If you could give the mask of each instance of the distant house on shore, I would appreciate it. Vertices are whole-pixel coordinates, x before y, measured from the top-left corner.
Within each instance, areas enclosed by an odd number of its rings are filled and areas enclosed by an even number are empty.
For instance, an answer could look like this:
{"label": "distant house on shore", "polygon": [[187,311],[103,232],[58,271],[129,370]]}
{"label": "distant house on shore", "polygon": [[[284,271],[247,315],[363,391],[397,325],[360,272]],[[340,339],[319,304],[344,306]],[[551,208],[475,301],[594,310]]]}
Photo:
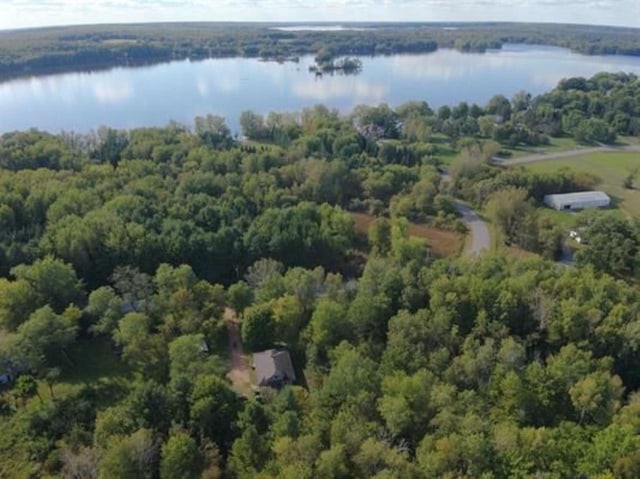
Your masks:
{"label": "distant house on shore", "polygon": [[595,208],[608,207],[611,203],[611,199],[606,193],[599,191],[587,191],[564,194],[558,194],[546,195],[544,198],[544,203],[557,210],[568,211],[572,211],[590,208]]}
{"label": "distant house on shore", "polygon": [[269,387],[279,389],[294,382],[296,378],[291,358],[287,350],[270,349],[262,352],[254,353],[253,369],[255,370],[257,385],[261,387]]}

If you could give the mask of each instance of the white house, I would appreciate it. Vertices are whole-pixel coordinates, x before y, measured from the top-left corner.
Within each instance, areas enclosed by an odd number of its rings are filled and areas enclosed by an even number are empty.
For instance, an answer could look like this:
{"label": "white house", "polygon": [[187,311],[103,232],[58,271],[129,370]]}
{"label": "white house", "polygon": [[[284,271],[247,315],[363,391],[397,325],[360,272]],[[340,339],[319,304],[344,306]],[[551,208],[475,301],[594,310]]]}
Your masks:
{"label": "white house", "polygon": [[564,194],[558,194],[546,195],[544,198],[544,203],[552,208],[559,210],[571,211],[589,208],[593,208],[608,207],[611,203],[611,199],[606,193],[599,191],[586,191],[584,192],[580,192]]}

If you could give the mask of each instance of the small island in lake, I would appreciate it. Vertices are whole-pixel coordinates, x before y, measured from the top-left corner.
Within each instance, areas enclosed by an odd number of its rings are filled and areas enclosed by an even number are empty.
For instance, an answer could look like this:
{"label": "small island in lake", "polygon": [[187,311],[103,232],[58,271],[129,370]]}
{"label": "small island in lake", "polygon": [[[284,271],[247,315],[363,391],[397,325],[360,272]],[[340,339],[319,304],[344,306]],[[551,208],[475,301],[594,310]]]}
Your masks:
{"label": "small island in lake", "polygon": [[315,57],[315,64],[309,66],[309,71],[314,73],[318,76],[328,73],[332,74],[336,72],[344,74],[356,74],[362,72],[362,61],[355,57],[349,57],[335,58],[333,52],[326,48],[322,48]]}

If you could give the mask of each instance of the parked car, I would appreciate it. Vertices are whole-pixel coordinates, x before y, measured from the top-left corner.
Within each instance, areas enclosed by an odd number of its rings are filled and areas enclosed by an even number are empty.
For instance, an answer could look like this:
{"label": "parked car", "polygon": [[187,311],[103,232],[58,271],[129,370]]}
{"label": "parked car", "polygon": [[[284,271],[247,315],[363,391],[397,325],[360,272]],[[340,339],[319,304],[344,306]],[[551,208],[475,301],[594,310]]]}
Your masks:
{"label": "parked car", "polygon": [[576,230],[571,230],[569,233],[569,237],[574,240],[579,244],[588,244],[587,240],[583,237],[580,231]]}

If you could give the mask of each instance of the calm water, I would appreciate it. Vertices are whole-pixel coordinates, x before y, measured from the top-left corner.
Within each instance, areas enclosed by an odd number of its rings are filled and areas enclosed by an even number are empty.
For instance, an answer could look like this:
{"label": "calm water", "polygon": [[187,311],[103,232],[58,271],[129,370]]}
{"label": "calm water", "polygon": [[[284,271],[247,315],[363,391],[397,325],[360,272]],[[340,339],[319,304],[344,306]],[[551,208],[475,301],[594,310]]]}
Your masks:
{"label": "calm water", "polygon": [[83,132],[105,125],[121,128],[164,125],[172,119],[190,125],[195,116],[211,113],[224,116],[232,129],[237,132],[239,112],[250,109],[262,113],[273,111],[298,111],[305,107],[320,103],[346,112],[358,104],[375,104],[386,102],[394,106],[410,100],[427,100],[433,107],[465,101],[485,104],[495,93],[510,96],[523,89],[535,94],[551,89],[561,79],[568,76],[590,76],[599,71],[640,73],[640,57],[583,56],[558,48],[511,45],[502,50],[479,54],[464,54],[448,49],[429,54],[363,58],[363,72],[356,76],[326,76],[318,79],[307,71],[312,57],[303,57],[299,63],[280,64],[240,58],[207,60],[198,62],[182,61],[141,68],[117,68],[103,72],[62,74],[15,80],[0,84],[0,132],[35,127],[49,131],[72,130]]}

